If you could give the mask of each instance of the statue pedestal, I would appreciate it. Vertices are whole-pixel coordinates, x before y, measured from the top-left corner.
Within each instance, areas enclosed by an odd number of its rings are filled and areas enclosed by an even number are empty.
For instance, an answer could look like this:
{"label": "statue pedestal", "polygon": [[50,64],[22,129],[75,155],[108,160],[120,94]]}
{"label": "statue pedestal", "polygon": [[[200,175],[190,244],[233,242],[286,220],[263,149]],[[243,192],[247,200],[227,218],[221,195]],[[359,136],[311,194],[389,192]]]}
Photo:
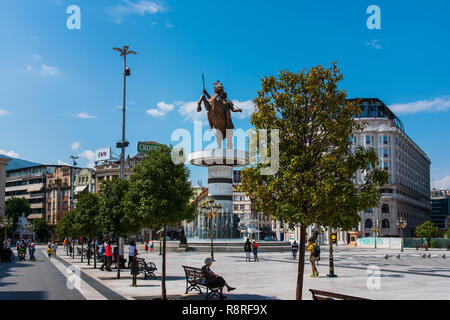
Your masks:
{"label": "statue pedestal", "polygon": [[215,219],[215,238],[222,239],[232,239],[233,213],[232,203],[233,189],[233,167],[242,167],[248,165],[249,161],[248,152],[240,150],[228,149],[212,149],[208,150],[195,151],[189,154],[188,161],[193,165],[208,168],[208,195],[213,197],[216,203],[221,204],[223,213]]}

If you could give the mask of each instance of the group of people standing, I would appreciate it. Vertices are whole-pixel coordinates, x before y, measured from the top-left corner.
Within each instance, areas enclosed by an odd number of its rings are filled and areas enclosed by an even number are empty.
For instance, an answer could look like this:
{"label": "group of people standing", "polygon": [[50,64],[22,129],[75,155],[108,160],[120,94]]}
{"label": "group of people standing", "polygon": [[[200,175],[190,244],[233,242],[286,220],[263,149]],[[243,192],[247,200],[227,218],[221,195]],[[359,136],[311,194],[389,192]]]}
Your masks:
{"label": "group of people standing", "polygon": [[56,258],[57,250],[58,247],[56,242],[54,241],[48,243],[47,252],[49,260],[51,257]]}
{"label": "group of people standing", "polygon": [[251,262],[251,254],[253,251],[253,258],[255,262],[258,261],[259,261],[258,254],[258,249],[259,245],[255,240],[251,241],[250,238],[247,238],[245,243],[244,246],[244,251],[246,254],[246,262]]}

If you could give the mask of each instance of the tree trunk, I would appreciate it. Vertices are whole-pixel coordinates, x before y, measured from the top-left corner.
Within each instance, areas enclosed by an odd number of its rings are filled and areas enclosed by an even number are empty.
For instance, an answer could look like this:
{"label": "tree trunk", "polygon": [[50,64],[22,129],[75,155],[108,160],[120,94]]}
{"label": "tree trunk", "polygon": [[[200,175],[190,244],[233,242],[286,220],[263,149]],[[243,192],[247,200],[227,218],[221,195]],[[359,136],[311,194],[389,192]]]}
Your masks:
{"label": "tree trunk", "polygon": [[96,243],[97,241],[95,237],[94,239],[94,243],[93,241],[94,248],[93,253],[94,251],[93,255],[94,253],[94,269],[96,269],[96,258],[97,252]]}
{"label": "tree trunk", "polygon": [[166,239],[167,229],[167,225],[164,225],[163,236],[162,256],[162,279],[161,283],[162,293],[161,299],[163,300],[167,300],[166,289],[166,281],[165,283],[166,277]]}
{"label": "tree trunk", "polygon": [[87,257],[88,261],[87,264],[90,265],[91,249],[92,242],[91,244],[90,240],[88,240],[87,253]]}
{"label": "tree trunk", "polygon": [[117,279],[120,279],[120,244],[118,240],[117,242],[117,256],[116,260],[117,266]]}
{"label": "tree trunk", "polygon": [[72,255],[72,259],[74,259],[75,253],[75,241],[73,241],[73,246]]}
{"label": "tree trunk", "polygon": [[303,284],[304,271],[305,257],[305,248],[306,232],[306,228],[302,225],[301,224],[300,231],[300,238],[299,242],[300,250],[299,258],[298,271],[297,279],[296,296],[296,300],[302,300]]}
{"label": "tree trunk", "polygon": [[81,263],[83,263],[83,248],[84,242],[83,244],[83,239],[81,239]]}

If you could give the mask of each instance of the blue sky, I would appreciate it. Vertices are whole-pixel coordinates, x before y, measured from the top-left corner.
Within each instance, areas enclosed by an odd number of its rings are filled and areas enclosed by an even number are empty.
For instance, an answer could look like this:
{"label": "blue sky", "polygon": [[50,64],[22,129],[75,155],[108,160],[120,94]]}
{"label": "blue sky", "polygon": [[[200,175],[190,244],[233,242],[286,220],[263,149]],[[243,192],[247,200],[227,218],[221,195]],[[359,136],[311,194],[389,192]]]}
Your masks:
{"label": "blue sky", "polygon": [[[208,90],[212,92],[212,81],[221,80],[230,98],[246,111],[234,120],[236,128],[249,129],[249,114],[262,77],[276,74],[283,69],[295,71],[321,64],[328,67],[332,61],[337,61],[344,75],[343,86],[351,97],[379,97],[398,114],[405,126],[407,133],[432,159],[431,176],[436,186],[450,187],[449,147],[450,93],[450,29],[448,25],[449,1],[365,1],[256,1],[104,0],[17,0],[0,2],[0,36],[2,40],[0,64],[3,75],[0,80],[0,152],[32,161],[46,163],[70,162],[70,154],[80,154],[80,166],[91,163],[95,149],[114,145],[121,137],[122,59],[112,48],[127,44],[139,54],[128,59],[132,74],[128,81],[127,137],[131,144],[128,153],[135,154],[138,141],[154,140],[166,144],[171,143],[171,134],[177,127],[193,131],[193,120],[200,116],[191,110],[202,91],[201,73],[205,73]],[[78,5],[81,10],[81,30],[69,30],[66,25],[68,5]],[[365,22],[370,15],[365,12],[370,5],[378,5],[381,10],[381,30],[369,30]],[[207,182],[206,170],[192,167],[192,180]]]}

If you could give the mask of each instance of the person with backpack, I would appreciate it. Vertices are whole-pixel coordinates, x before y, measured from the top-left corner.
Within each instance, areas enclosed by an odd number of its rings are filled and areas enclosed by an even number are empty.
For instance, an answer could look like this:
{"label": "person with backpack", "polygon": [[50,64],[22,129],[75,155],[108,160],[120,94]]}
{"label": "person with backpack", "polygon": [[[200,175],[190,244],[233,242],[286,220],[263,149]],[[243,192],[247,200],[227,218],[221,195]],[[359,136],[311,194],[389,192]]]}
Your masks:
{"label": "person with backpack", "polygon": [[106,256],[106,247],[108,244],[106,240],[105,240],[100,249],[100,254],[102,257],[102,264],[100,268],[101,271],[104,271],[105,266],[108,270],[108,262]]}
{"label": "person with backpack", "polygon": [[311,277],[318,277],[319,275],[319,273],[316,266],[316,263],[319,259],[320,261],[320,247],[314,242],[312,238],[311,237],[308,241],[308,246],[307,250],[310,251],[311,255],[310,254],[310,259],[313,275],[312,273]]}
{"label": "person with backpack", "polygon": [[251,261],[250,258],[251,260],[250,254],[252,251],[252,244],[251,246],[250,238],[247,238],[247,239],[244,245],[244,251],[246,254],[246,262],[250,262]]}
{"label": "person with backpack", "polygon": [[258,256],[258,246],[259,248],[258,242],[257,244],[255,240],[253,240],[252,246],[254,258],[255,263],[257,261],[259,261]]}

